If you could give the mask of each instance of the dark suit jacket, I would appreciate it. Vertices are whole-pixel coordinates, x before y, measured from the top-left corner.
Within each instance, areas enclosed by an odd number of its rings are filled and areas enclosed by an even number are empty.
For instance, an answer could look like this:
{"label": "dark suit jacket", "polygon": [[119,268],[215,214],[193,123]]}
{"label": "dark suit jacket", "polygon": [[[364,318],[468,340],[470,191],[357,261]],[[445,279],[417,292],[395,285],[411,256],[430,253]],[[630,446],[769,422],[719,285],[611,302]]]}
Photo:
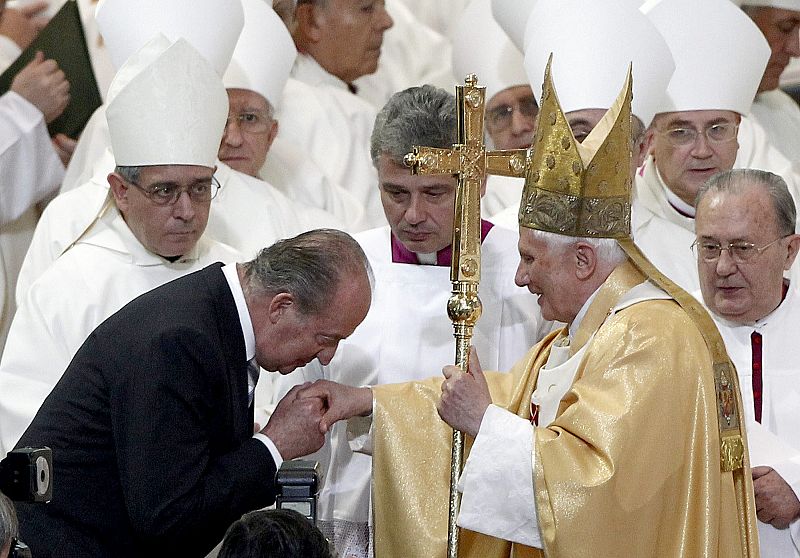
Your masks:
{"label": "dark suit jacket", "polygon": [[87,339],[19,442],[18,446],[50,446],[53,450],[53,500],[48,504],[20,504],[21,536],[37,558],[52,556],[204,556],[221,540],[229,524],[248,511],[272,504],[275,496],[275,465],[265,444],[252,438],[252,410],[248,408],[247,366],[244,341],[234,299],[218,263],[139,296],[99,326]]}

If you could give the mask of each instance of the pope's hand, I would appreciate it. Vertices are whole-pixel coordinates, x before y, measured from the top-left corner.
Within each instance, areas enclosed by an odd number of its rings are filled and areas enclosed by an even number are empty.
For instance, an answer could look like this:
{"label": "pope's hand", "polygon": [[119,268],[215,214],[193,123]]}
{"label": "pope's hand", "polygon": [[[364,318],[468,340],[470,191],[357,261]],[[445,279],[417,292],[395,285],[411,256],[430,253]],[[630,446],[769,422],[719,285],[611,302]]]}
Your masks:
{"label": "pope's hand", "polygon": [[800,502],[792,489],[780,475],[772,467],[760,466],[752,469],[757,516],[760,521],[770,524],[779,529],[786,529],[792,521],[800,517]]}
{"label": "pope's hand", "polygon": [[462,431],[474,437],[478,432],[483,417],[487,408],[492,402],[487,383],[482,371],[476,350],[471,346],[469,356],[468,373],[462,372],[458,366],[447,366],[443,368],[443,373],[446,378],[442,385],[442,395],[437,406],[438,413],[442,419],[455,429]]}
{"label": "pope's hand", "polygon": [[319,423],[320,432],[326,433],[334,423],[356,416],[366,416],[372,412],[372,390],[367,387],[356,387],[325,380],[319,380],[300,392],[300,397],[318,398],[324,401],[325,408],[324,415]]}

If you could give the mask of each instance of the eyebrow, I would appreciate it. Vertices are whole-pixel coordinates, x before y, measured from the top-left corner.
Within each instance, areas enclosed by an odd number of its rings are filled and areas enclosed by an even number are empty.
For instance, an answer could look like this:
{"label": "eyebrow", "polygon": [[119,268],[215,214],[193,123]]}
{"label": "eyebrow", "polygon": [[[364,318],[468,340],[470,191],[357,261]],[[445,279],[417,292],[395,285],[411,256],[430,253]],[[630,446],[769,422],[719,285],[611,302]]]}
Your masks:
{"label": "eyebrow", "polygon": [[[668,122],[664,127],[693,127],[696,123],[686,120],[680,119],[676,119]],[[703,127],[711,126],[722,123],[730,124],[734,123],[732,121],[724,117],[718,117],[702,124]]]}

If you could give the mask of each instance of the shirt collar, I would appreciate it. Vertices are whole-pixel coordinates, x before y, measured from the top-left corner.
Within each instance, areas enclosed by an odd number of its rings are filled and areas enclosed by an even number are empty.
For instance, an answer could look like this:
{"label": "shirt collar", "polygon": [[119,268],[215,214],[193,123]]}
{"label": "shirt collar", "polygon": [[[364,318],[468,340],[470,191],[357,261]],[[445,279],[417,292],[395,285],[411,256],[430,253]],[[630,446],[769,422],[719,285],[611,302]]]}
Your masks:
{"label": "shirt collar", "polygon": [[255,337],[254,330],[240,280],[238,275],[236,263],[222,266],[222,271],[228,284],[234,299],[239,317],[245,343],[246,355],[246,359],[249,361],[255,357]]}
{"label": "shirt collar", "polygon": [[586,314],[592,302],[595,298],[599,290],[599,286],[583,304],[576,316],[568,326],[568,336],[571,342],[574,335],[578,330],[582,321]]}
{"label": "shirt collar", "polygon": [[666,184],[656,168],[656,172],[664,192],[666,198],[670,206],[676,211],[683,216],[691,219],[695,218],[696,211],[694,207],[677,196]]}
{"label": "shirt collar", "polygon": [[[418,254],[407,249],[396,237],[392,232],[391,235],[392,262],[397,263],[421,265],[435,265],[427,262],[430,258],[423,255],[422,262]],[[449,245],[436,253],[436,266],[450,266],[452,258],[452,246]],[[488,221],[481,219],[481,242],[483,242],[494,225]]]}

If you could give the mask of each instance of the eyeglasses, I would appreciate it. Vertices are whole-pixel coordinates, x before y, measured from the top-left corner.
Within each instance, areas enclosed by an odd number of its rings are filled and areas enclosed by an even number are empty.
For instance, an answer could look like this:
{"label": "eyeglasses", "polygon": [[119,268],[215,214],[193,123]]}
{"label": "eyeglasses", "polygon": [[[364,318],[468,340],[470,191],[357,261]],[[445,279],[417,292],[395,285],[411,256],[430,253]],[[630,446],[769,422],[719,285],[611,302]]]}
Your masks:
{"label": "eyeglasses", "polygon": [[534,96],[530,95],[522,98],[512,104],[502,104],[487,111],[486,118],[487,129],[492,133],[503,131],[511,125],[513,112],[517,111],[525,117],[533,119],[537,116],[539,109]]}
{"label": "eyeglasses", "polygon": [[273,120],[266,112],[244,112],[234,115],[229,115],[226,121],[226,127],[235,121],[241,130],[248,133],[258,134],[265,133],[270,129]]}
{"label": "eyeglasses", "polygon": [[774,244],[790,235],[785,235],[776,239],[761,247],[757,247],[753,243],[742,241],[731,242],[724,246],[717,242],[696,240],[692,245],[693,251],[706,262],[713,262],[719,259],[723,250],[727,250],[732,260],[737,263],[743,263],[749,261],[755,256],[761,253]]}
{"label": "eyeglasses", "polygon": [[207,181],[196,182],[188,186],[182,186],[172,183],[159,183],[145,187],[128,180],[124,180],[135,187],[140,191],[151,201],[155,204],[161,206],[166,206],[175,204],[184,191],[188,194],[192,202],[201,203],[208,202],[214,198],[221,187],[219,182],[214,175]]}
{"label": "eyeglasses", "polygon": [[736,138],[739,125],[725,122],[712,125],[700,131],[693,128],[681,127],[671,128],[658,134],[666,138],[673,147],[684,147],[695,144],[699,135],[704,135],[707,141],[712,144],[721,144],[731,141]]}

